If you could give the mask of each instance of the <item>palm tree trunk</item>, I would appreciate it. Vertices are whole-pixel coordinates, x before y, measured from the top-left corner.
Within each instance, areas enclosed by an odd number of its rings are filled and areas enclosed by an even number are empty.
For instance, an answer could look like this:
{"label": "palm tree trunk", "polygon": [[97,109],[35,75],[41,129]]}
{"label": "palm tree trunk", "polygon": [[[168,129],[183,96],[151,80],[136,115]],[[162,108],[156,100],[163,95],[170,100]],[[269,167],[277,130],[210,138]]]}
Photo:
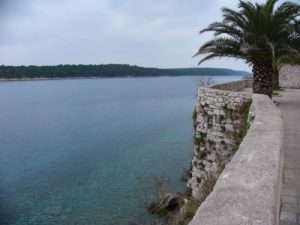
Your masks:
{"label": "palm tree trunk", "polygon": [[279,89],[279,70],[276,68],[274,68],[274,70],[272,80],[272,84],[273,88],[278,89]]}
{"label": "palm tree trunk", "polygon": [[260,64],[256,63],[255,65],[254,63],[252,70],[254,78],[253,83],[253,93],[263,94],[269,96],[271,99],[272,95],[272,86],[273,68],[272,63],[262,63]]}

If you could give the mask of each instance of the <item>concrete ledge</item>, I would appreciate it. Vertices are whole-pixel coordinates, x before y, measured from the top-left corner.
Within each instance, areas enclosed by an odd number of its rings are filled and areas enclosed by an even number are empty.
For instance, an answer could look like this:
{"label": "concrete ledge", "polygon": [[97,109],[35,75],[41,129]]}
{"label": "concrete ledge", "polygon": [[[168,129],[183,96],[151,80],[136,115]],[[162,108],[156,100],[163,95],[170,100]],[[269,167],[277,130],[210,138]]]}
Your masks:
{"label": "concrete ledge", "polygon": [[283,124],[280,112],[273,103],[267,96],[253,94],[252,110],[254,108],[255,118],[251,126],[238,151],[226,167],[218,180],[213,192],[206,199],[198,210],[195,216],[189,225],[277,225],[279,220],[280,201],[283,155],[282,145],[283,139]]}
{"label": "concrete ledge", "polygon": [[236,81],[219,84],[216,84],[208,86],[208,88],[212,89],[216,89],[226,91],[240,91],[245,88],[249,88],[252,87],[253,83],[253,79],[251,78],[247,78],[240,80]]}

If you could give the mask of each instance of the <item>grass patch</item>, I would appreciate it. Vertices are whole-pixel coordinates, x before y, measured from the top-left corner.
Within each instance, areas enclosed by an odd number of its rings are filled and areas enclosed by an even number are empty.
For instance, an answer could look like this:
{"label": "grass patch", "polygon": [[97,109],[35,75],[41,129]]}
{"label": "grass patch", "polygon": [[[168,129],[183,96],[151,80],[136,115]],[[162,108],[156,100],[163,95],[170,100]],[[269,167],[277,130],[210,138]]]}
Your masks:
{"label": "grass patch", "polygon": [[236,153],[239,148],[239,145],[237,145],[233,147],[230,151],[230,155],[232,156]]}
{"label": "grass patch", "polygon": [[277,88],[273,88],[272,91],[272,97],[281,97],[282,95],[281,94],[285,89],[281,87]]}
{"label": "grass patch", "polygon": [[280,92],[278,91],[273,90],[272,93],[273,98],[274,97],[279,96],[281,96]]}
{"label": "grass patch", "polygon": [[229,108],[227,104],[226,104],[221,108],[223,109],[226,116],[225,119],[227,117],[228,118],[232,118],[233,110],[234,109]]}
{"label": "grass patch", "polygon": [[191,220],[194,216],[197,210],[201,204],[200,201],[198,201],[194,199],[187,199],[183,207],[184,213],[184,219],[186,219]]}
{"label": "grass patch", "polygon": [[192,195],[192,188],[188,187],[187,186],[185,193],[183,194],[187,197],[191,197]]}
{"label": "grass patch", "polygon": [[208,173],[203,180],[202,189],[202,200],[203,202],[206,198],[212,191],[216,183],[217,179],[218,178],[213,175],[214,174]]}

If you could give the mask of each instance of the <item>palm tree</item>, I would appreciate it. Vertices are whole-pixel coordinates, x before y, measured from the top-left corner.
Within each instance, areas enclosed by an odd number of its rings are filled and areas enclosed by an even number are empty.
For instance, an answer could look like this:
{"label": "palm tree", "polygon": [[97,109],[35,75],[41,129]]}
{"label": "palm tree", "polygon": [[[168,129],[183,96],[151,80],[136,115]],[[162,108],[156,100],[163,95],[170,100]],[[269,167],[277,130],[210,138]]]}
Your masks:
{"label": "palm tree", "polygon": [[275,66],[277,69],[277,59],[285,55],[296,54],[296,51],[290,43],[296,43],[288,41],[293,37],[296,37],[295,33],[295,28],[298,23],[297,17],[299,16],[300,6],[294,3],[286,2],[274,9],[278,0],[269,0],[264,4],[255,4],[240,0],[239,3],[239,12],[228,8],[222,8],[223,16],[223,21],[210,24],[207,28],[199,32],[202,33],[210,31],[214,32],[215,38],[202,45],[195,56],[205,54],[207,55],[198,63],[200,64],[205,61],[217,57],[231,57],[244,60],[247,63],[252,66],[252,70],[254,77],[253,92],[267,95],[271,98],[272,90],[272,79]]}
{"label": "palm tree", "polygon": [[276,44],[273,44],[274,48],[273,61],[273,70],[272,84],[273,88],[279,88],[279,71],[280,67],[284,64],[284,62],[291,64],[295,64],[299,62],[300,56],[300,22],[297,18],[300,14],[300,6],[295,4],[284,3],[273,15],[272,12],[268,12],[273,18],[272,20],[274,21],[276,30],[272,33],[277,35],[273,35],[271,41]]}

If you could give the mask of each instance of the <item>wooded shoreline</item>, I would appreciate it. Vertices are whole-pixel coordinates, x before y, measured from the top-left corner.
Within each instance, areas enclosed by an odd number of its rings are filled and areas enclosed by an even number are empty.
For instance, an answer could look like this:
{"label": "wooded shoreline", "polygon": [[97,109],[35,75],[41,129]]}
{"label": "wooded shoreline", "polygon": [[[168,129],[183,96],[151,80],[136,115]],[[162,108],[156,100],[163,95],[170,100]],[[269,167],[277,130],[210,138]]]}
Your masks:
{"label": "wooded shoreline", "polygon": [[166,76],[170,77],[185,76],[224,76],[228,75],[247,76],[252,75],[248,72],[221,68],[178,68],[170,69],[148,68],[143,67],[119,64],[109,64],[105,65],[68,65],[46,66],[0,66],[0,80],[10,81],[21,80],[36,80],[59,79],[83,79],[106,78],[114,78],[137,77],[159,77]]}

